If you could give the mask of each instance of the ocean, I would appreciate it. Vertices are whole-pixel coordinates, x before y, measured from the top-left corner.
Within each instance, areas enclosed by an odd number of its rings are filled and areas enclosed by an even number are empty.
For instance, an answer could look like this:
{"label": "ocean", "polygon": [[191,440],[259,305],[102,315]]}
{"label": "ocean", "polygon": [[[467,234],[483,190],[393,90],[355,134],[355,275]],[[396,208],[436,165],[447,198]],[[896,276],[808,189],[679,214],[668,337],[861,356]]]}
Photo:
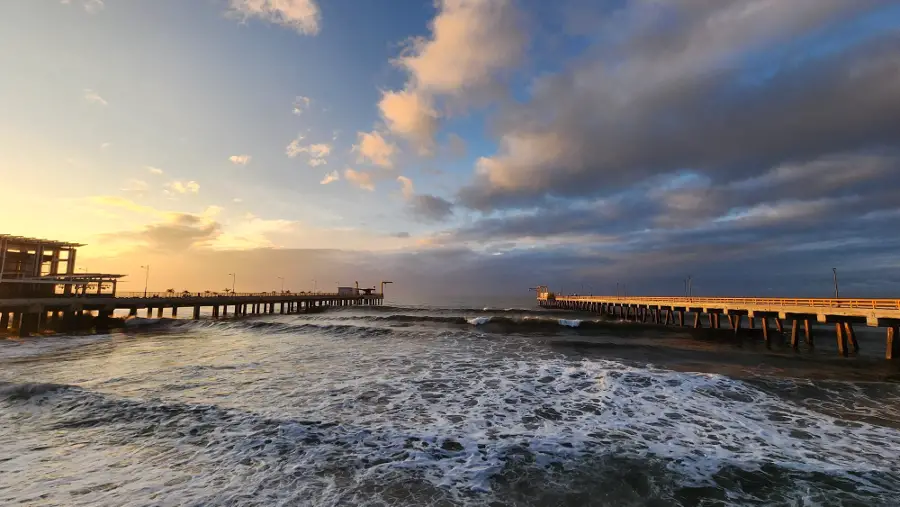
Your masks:
{"label": "ocean", "polygon": [[109,334],[0,340],[0,505],[121,506],[275,506],[279,505],[364,506],[551,506],[900,505],[900,377],[896,366],[881,359],[883,337],[859,332],[863,356],[847,359],[835,357],[832,335],[822,333],[813,351],[794,352],[778,342],[768,351],[758,338],[736,341],[729,333],[713,334],[605,321],[596,315],[531,308],[388,305],[332,309],[323,313],[212,320],[132,319],[125,330]]}

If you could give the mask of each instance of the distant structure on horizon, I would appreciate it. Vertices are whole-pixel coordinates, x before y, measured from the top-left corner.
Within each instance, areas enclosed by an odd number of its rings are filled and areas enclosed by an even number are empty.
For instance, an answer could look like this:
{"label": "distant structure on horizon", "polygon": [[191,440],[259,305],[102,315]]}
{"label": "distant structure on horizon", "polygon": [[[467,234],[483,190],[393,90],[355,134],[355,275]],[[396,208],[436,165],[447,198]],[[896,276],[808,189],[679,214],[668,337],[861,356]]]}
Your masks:
{"label": "distant structure on horizon", "polygon": [[0,298],[37,298],[61,296],[115,296],[118,280],[126,275],[95,273],[76,273],[76,260],[77,248],[83,244],[29,237],[0,234]]}

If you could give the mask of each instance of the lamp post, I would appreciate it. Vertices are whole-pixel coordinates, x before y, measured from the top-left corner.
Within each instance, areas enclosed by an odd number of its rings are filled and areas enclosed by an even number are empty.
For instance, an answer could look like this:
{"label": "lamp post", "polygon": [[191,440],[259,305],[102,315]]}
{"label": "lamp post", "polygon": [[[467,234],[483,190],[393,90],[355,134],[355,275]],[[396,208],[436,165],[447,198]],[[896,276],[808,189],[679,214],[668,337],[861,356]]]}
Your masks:
{"label": "lamp post", "polygon": [[315,279],[313,279],[314,287],[314,293],[317,293],[317,280]]}
{"label": "lamp post", "polygon": [[688,297],[692,299],[692,277],[690,274],[687,279],[687,287]]}
{"label": "lamp post", "polygon": [[281,281],[281,292],[283,295],[284,291],[284,278],[279,276],[280,277],[276,277]]}
{"label": "lamp post", "polygon": [[232,276],[232,295],[234,295],[235,291],[236,277],[236,273],[230,273],[229,276]]}
{"label": "lamp post", "polygon": [[835,299],[839,299],[839,289],[837,276],[837,272],[836,268],[833,268],[834,293],[835,295],[834,294]]}
{"label": "lamp post", "polygon": [[140,267],[145,270],[145,284],[143,297],[145,298],[147,297],[148,279],[149,281],[150,264],[143,266]]}

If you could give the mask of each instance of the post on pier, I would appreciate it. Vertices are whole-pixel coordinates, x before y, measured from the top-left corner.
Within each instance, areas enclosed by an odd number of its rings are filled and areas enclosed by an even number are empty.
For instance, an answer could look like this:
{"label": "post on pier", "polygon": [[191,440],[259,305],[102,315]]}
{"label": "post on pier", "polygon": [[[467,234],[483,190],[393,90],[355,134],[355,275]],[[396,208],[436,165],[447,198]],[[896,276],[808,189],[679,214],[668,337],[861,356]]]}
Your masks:
{"label": "post on pier", "polygon": [[9,312],[8,312],[4,310],[0,315],[0,331],[6,331],[9,327]]}
{"label": "post on pier", "polygon": [[793,320],[791,326],[791,347],[796,351],[799,347],[799,320]]}
{"label": "post on pier", "polygon": [[900,326],[892,325],[887,328],[886,351],[885,357],[889,360],[900,358]]}
{"label": "post on pier", "polygon": [[771,348],[771,344],[769,334],[768,317],[764,315],[761,318],[761,324],[762,332],[765,344],[767,348]]}
{"label": "post on pier", "polygon": [[162,318],[163,316],[163,311],[164,307],[163,306],[159,306],[157,309],[157,318]]}
{"label": "post on pier", "polygon": [[152,312],[153,308],[150,306],[147,307],[146,316],[148,318],[152,318]]}
{"label": "post on pier", "polygon": [[201,308],[200,305],[195,305],[193,309],[193,319],[195,320],[199,320],[200,318],[200,312]]}
{"label": "post on pier", "polygon": [[855,332],[851,322],[848,321],[844,323],[845,332],[847,340],[854,354],[859,352],[859,347]]}
{"label": "post on pier", "polygon": [[808,348],[814,348],[814,340],[812,335],[811,330],[810,324],[808,319],[804,319],[804,324],[805,340]]}
{"label": "post on pier", "polygon": [[695,317],[693,326],[695,329],[703,327],[701,325],[701,312],[697,311],[695,313]]}
{"label": "post on pier", "polygon": [[837,343],[838,353],[842,356],[847,357],[848,353],[846,339],[843,332],[843,323],[838,322],[835,324]]}
{"label": "post on pier", "polygon": [[178,307],[177,305],[173,305],[171,312],[171,316],[173,319],[178,317],[177,316]]}

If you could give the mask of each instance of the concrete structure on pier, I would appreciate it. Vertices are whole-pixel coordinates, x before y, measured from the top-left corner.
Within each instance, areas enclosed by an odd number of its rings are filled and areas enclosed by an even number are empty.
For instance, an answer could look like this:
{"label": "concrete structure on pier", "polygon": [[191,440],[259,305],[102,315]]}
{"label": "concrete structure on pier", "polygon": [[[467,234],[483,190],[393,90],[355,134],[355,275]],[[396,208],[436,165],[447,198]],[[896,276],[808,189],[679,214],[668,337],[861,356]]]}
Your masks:
{"label": "concrete structure on pier", "polygon": [[0,234],[0,299],[13,298],[49,297],[79,295],[115,296],[117,281],[125,275],[94,273],[76,273],[75,265],[77,249],[82,244]]}
{"label": "concrete structure on pier", "polygon": [[770,320],[778,332],[784,332],[784,321],[791,321],[791,347],[798,349],[801,329],[807,346],[814,346],[810,323],[834,324],[839,354],[844,356],[860,351],[853,325],[859,324],[886,329],[886,359],[900,358],[900,299],[813,299],[791,298],[708,298],[686,297],[637,297],[558,295],[541,286],[537,288],[537,299],[541,307],[579,310],[611,315],[634,322],[685,326],[685,313],[693,315],[690,327],[720,329],[723,315],[736,335],[746,320],[748,329],[755,329],[758,319],[763,337],[768,347],[771,337]]}
{"label": "concrete structure on pier", "polygon": [[162,317],[167,309],[172,317],[177,317],[179,308],[189,308],[194,319],[199,319],[203,308],[210,308],[213,318],[227,317],[230,306],[234,316],[274,313],[292,313],[316,311],[327,307],[383,304],[383,294],[367,289],[361,292],[357,286],[340,294],[294,294],[290,293],[210,294],[174,293],[142,295],[135,297],[116,297],[116,284],[121,275],[90,273],[75,274],[76,249],[80,244],[0,234],[0,333],[11,328],[22,337],[43,329],[62,331],[90,328],[104,331],[110,328],[115,310],[127,310],[130,316],[137,316],[140,310],[146,310],[146,317]]}

